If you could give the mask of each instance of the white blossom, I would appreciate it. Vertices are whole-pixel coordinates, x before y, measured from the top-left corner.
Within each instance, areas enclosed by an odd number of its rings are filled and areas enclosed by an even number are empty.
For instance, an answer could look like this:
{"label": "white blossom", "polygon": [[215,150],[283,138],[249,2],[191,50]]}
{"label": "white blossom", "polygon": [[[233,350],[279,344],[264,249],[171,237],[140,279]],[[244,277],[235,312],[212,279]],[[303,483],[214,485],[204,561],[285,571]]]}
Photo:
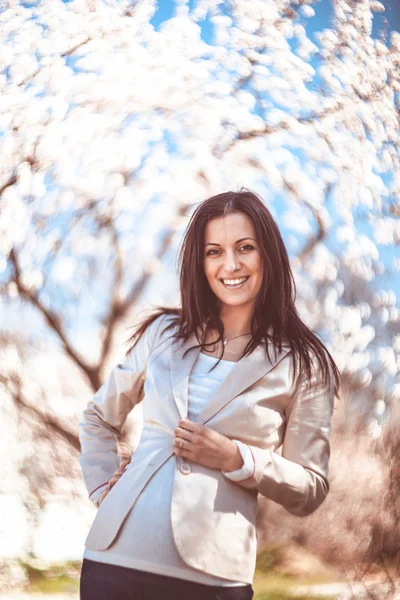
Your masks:
{"label": "white blossom", "polygon": [[[394,204],[400,193],[400,132],[398,124],[400,33],[392,31],[385,41],[372,37],[373,13],[383,11],[383,3],[335,1],[331,25],[311,37],[306,27],[315,13],[310,1],[296,3],[295,18],[287,14],[287,0],[237,0],[228,7],[218,0],[176,1],[173,14],[158,27],[153,25],[158,5],[154,0],[143,2],[86,0],[29,2],[10,1],[0,15],[0,267],[4,332],[33,337],[36,343],[55,343],[37,304],[53,313],[73,348],[93,365],[100,356],[111,302],[124,302],[137,283],[149,278],[132,311],[153,300],[172,305],[179,299],[175,255],[188,220],[188,207],[215,193],[244,186],[259,192],[276,220],[288,248],[296,282],[299,312],[313,329],[324,331],[339,368],[349,376],[351,392],[361,390],[373,437],[381,433],[386,412],[379,403],[399,398],[400,344],[394,325],[399,322],[398,287],[400,227]],[[46,373],[45,360],[23,374],[32,397],[39,397],[38,382],[54,396],[58,412],[63,392]],[[59,511],[54,508],[42,527],[44,534],[57,525]],[[204,22],[211,33],[211,42],[204,42]],[[51,356],[62,355],[60,338]],[[17,369],[12,353],[3,362]],[[44,541],[39,551],[51,553]]]}

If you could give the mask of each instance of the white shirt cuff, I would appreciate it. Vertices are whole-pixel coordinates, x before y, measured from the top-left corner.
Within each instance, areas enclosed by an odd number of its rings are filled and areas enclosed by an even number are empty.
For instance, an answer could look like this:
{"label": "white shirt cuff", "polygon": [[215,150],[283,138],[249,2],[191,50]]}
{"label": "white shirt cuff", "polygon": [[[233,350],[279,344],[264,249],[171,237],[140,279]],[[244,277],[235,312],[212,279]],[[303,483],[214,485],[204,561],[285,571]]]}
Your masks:
{"label": "white shirt cuff", "polygon": [[226,472],[222,471],[225,476],[233,481],[238,482],[250,478],[254,473],[255,465],[253,455],[250,448],[245,444],[238,440],[233,439],[232,441],[237,445],[242,456],[244,462],[243,466],[239,469],[235,471],[230,472]]}

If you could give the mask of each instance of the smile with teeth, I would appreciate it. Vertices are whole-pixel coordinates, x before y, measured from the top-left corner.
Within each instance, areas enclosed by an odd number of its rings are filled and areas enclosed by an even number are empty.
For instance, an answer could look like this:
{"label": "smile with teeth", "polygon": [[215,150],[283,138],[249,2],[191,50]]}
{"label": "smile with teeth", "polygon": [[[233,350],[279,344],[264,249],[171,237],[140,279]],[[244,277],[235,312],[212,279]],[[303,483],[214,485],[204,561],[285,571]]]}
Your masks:
{"label": "smile with teeth", "polygon": [[221,279],[221,280],[225,287],[230,288],[238,288],[242,286],[246,282],[249,277],[249,276],[244,277],[235,279]]}

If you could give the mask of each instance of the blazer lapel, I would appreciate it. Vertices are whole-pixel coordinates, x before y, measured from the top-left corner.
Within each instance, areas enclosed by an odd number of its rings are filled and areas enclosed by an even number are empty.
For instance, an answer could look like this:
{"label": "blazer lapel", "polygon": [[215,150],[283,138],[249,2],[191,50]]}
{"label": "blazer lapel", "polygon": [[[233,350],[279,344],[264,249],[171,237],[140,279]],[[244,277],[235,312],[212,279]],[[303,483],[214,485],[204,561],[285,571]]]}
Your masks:
{"label": "blazer lapel", "polygon": [[181,417],[186,419],[188,412],[188,398],[189,376],[199,353],[200,348],[196,348],[188,352],[184,358],[185,351],[191,348],[199,343],[194,332],[192,332],[188,339],[184,343],[180,340],[173,343],[171,352],[170,375],[174,398]]}
{"label": "blazer lapel", "polygon": [[282,347],[282,351],[275,355],[270,344],[270,360],[266,357],[265,349],[260,345],[249,355],[244,357],[234,365],[228,375],[210,398],[208,402],[196,418],[196,422],[204,424],[208,421],[234,398],[259,379],[267,374],[289,351],[290,347]]}
{"label": "blazer lapel", "polygon": [[[282,351],[275,353],[271,343],[269,347],[270,360],[268,360],[264,347],[260,345],[249,355],[244,357],[234,365],[228,375],[212,395],[206,405],[196,418],[196,422],[204,424],[209,420],[236,396],[270,371],[290,350],[290,346],[282,344]],[[191,371],[200,352],[200,348],[191,349],[183,358],[185,351],[199,344],[194,331],[185,342],[175,342],[171,354],[171,368],[170,372],[174,398],[181,417],[187,419],[188,409],[188,400],[189,378]]]}

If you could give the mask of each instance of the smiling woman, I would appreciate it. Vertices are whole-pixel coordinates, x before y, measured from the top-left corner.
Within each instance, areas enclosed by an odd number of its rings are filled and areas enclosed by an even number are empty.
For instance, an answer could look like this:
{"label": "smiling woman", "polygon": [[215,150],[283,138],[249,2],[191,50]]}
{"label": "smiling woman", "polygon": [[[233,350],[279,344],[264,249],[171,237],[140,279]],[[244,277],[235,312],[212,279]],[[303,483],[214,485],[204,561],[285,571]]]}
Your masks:
{"label": "smiling woman", "polygon": [[[180,308],[160,307],[137,328],[124,362],[117,365],[85,410],[80,425],[81,454],[80,461],[90,497],[99,509],[86,541],[81,581],[81,600],[93,598],[105,600],[108,593],[121,600],[133,593],[149,598],[251,600],[257,547],[256,525],[258,493],[281,505],[290,513],[303,517],[318,509],[328,494],[329,439],[334,396],[338,391],[339,373],[333,359],[317,336],[301,320],[294,305],[295,289],[287,253],[278,228],[262,199],[248,190],[220,194],[201,202],[192,215],[180,250]],[[134,455],[122,460],[117,456],[118,436],[132,407],[143,400],[143,432]]]}
{"label": "smiling woman", "polygon": [[[252,311],[261,287],[263,274],[262,257],[259,249],[253,224],[249,216],[241,212],[232,212],[223,217],[215,218],[208,222],[205,229],[205,244],[206,252],[204,262],[204,270],[210,287],[220,301],[220,314],[224,324],[224,329],[228,337],[238,333],[237,329],[249,331]],[[226,292],[236,291],[234,295]]]}

